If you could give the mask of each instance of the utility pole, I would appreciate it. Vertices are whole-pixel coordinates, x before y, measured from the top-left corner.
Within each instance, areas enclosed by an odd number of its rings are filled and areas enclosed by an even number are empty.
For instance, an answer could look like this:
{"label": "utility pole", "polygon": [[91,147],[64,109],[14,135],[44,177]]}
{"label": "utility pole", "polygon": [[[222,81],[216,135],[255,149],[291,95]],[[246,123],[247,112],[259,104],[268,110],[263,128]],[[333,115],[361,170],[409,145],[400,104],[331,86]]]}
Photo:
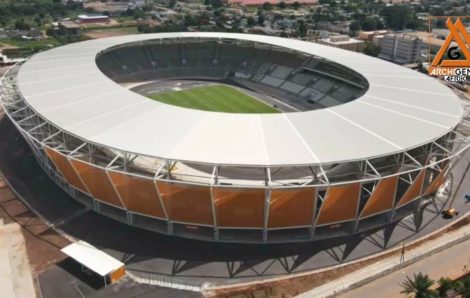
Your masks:
{"label": "utility pole", "polygon": [[405,260],[405,244],[406,243],[402,242],[402,246],[400,258],[400,264],[402,264]]}

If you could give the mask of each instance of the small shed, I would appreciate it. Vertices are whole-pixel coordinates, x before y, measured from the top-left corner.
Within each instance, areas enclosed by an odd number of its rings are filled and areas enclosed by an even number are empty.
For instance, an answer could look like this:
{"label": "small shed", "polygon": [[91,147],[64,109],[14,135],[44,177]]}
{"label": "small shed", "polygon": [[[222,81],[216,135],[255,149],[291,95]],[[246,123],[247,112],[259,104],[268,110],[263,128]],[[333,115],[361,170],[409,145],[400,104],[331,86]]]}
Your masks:
{"label": "small shed", "polygon": [[78,241],[67,246],[61,249],[62,252],[82,265],[82,269],[85,267],[103,278],[105,286],[109,284],[117,281],[125,275],[124,263],[123,263],[88,243],[83,241]]}

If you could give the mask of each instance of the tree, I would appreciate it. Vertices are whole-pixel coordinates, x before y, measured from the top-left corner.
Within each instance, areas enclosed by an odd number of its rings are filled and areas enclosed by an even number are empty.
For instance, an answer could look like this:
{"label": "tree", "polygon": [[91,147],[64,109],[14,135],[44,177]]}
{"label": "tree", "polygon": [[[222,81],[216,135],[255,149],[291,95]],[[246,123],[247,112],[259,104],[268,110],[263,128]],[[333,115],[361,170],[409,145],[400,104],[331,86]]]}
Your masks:
{"label": "tree", "polygon": [[141,19],[145,18],[145,12],[141,9],[135,9],[134,11],[133,18],[136,19]]}
{"label": "tree", "polygon": [[219,8],[223,6],[223,4],[222,0],[210,0],[209,2],[212,7],[215,8]]}
{"label": "tree", "polygon": [[14,27],[15,25],[15,29],[20,30],[30,30],[31,28],[32,27],[23,20],[25,19],[19,19],[15,22]]}
{"label": "tree", "polygon": [[377,57],[380,52],[380,48],[374,44],[370,42],[366,42],[364,48],[364,52],[365,54],[370,56]]}
{"label": "tree", "polygon": [[247,18],[247,25],[250,27],[254,26],[255,24],[256,23],[254,18],[250,16],[250,17]]}
{"label": "tree", "polygon": [[404,26],[409,29],[416,30],[418,28],[419,24],[419,22],[417,18],[413,18]]}
{"label": "tree", "polygon": [[285,2],[283,1],[282,1],[278,3],[277,6],[279,9],[285,9],[287,6]]}
{"label": "tree", "polygon": [[169,0],[168,5],[169,8],[174,8],[174,7],[176,4],[176,0]]}
{"label": "tree", "polygon": [[452,280],[449,278],[440,278],[438,281],[439,287],[438,292],[441,297],[446,297],[449,292],[453,290],[455,290],[456,283]]}
{"label": "tree", "polygon": [[258,25],[262,26],[264,25],[265,17],[263,14],[259,14],[261,15],[258,15]]}
{"label": "tree", "polygon": [[364,18],[363,18],[360,24],[362,29],[363,30],[367,31],[378,30],[383,29],[383,24],[378,17],[366,17]]}
{"label": "tree", "polygon": [[403,30],[406,25],[412,21],[413,15],[411,9],[408,5],[391,5],[393,6],[388,6],[383,9],[381,13],[385,20],[387,27],[391,28],[395,30]]}
{"label": "tree", "polygon": [[429,288],[435,283],[435,282],[428,277],[429,276],[420,272],[417,274],[413,274],[413,278],[407,277],[405,281],[402,284],[403,290],[400,292],[408,295],[410,294],[414,294],[415,298],[438,298],[438,292]]}
{"label": "tree", "polygon": [[293,9],[297,10],[301,6],[299,2],[295,1],[292,5]]}
{"label": "tree", "polygon": [[264,2],[263,7],[262,5],[263,10],[264,10],[268,11],[273,9],[273,7],[271,3],[269,2]]}
{"label": "tree", "polygon": [[358,31],[362,28],[361,27],[359,23],[354,21],[354,22],[351,23],[349,27],[350,31]]}
{"label": "tree", "polygon": [[470,275],[468,275],[461,280],[460,280],[455,283],[455,288],[458,293],[459,294],[464,298],[470,298]]}
{"label": "tree", "polygon": [[302,20],[300,20],[298,21],[297,32],[300,37],[305,37],[307,32],[307,28],[304,21]]}
{"label": "tree", "polygon": [[38,27],[39,27],[41,26],[43,22],[43,18],[42,18],[38,16],[37,15],[34,19],[34,20]]}

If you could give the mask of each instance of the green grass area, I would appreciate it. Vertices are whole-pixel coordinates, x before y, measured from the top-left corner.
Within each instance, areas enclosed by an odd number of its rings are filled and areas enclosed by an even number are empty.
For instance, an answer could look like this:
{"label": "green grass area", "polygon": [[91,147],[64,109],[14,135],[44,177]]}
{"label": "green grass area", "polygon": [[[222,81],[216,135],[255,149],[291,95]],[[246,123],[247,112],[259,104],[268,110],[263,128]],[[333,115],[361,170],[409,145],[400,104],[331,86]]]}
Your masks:
{"label": "green grass area", "polygon": [[156,93],[149,96],[152,99],[165,103],[183,107],[208,111],[235,113],[278,113],[281,112],[272,107],[234,88],[223,85],[215,85],[211,86],[197,87],[185,90]]}
{"label": "green grass area", "polygon": [[60,44],[61,43],[54,38],[51,37],[49,38],[38,40],[25,40],[9,38],[0,40],[0,44],[5,44],[23,48],[34,48],[43,49],[43,48],[59,46]]}
{"label": "green grass area", "polygon": [[[17,39],[10,38],[6,39],[0,39],[0,48],[6,45],[7,49],[3,49],[3,53],[7,55],[8,57],[12,58],[27,57],[41,51],[46,50],[61,45],[61,44],[57,39],[53,38],[49,38],[41,40],[23,40]],[[13,46],[17,49],[8,49],[8,46]]]}

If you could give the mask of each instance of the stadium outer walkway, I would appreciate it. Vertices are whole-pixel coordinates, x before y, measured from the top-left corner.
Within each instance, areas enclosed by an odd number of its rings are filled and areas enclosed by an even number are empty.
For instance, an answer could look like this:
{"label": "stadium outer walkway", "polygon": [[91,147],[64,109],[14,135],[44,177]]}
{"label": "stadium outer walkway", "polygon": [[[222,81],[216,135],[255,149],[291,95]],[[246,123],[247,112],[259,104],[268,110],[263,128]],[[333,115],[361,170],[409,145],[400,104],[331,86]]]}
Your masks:
{"label": "stadium outer walkway", "polygon": [[[344,295],[344,297],[376,297],[379,290],[382,297],[396,297],[400,295],[400,283],[404,280],[406,276],[419,272],[428,273],[427,268],[435,268],[430,277],[434,279],[447,276],[454,277],[459,277],[458,272],[463,273],[462,268],[466,269],[465,265],[470,265],[470,258],[468,255],[468,245],[470,245],[470,226],[467,222],[465,226],[434,239],[426,242],[419,246],[409,251],[405,251],[403,260],[401,254],[395,255],[357,271],[347,275],[297,296],[298,298],[319,297],[334,297],[364,285],[369,291],[360,288]],[[375,295],[370,296],[366,295],[375,291]],[[465,221],[470,212],[461,220]],[[370,282],[374,282],[371,285],[365,285]],[[396,271],[403,268],[403,271]],[[445,263],[445,267],[441,266]]]}
{"label": "stadium outer walkway", "polygon": [[396,297],[402,289],[401,284],[407,276],[411,276],[415,273],[422,272],[429,275],[430,278],[436,281],[441,277],[446,276],[454,280],[466,274],[470,265],[470,257],[467,250],[470,246],[470,239],[463,242],[441,252],[432,255],[411,265],[401,269],[391,274],[378,279],[366,285],[349,292],[339,297],[346,298],[360,297],[367,298],[373,298],[377,297],[377,293],[381,293],[381,297]]}

